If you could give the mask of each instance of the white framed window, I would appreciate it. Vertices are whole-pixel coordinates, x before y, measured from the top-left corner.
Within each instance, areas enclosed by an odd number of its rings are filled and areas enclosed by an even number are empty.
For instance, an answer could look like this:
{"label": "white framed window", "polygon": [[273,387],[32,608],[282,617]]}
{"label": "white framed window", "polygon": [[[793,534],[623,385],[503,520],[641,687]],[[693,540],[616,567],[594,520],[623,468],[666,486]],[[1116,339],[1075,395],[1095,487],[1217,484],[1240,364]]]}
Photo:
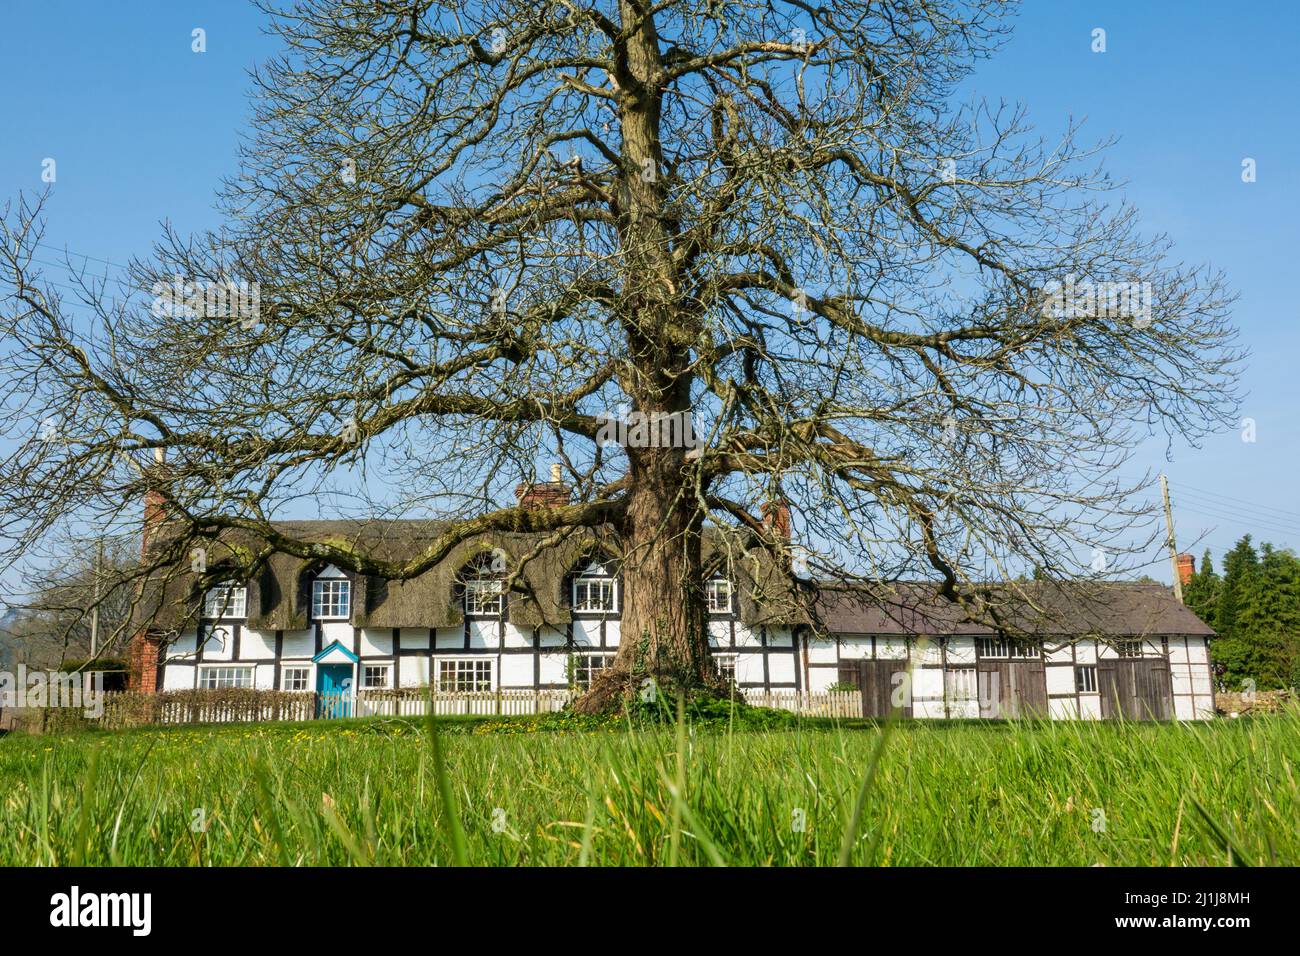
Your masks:
{"label": "white framed window", "polygon": [[1041,648],[1036,644],[1016,643],[1004,638],[979,638],[977,641],[980,658],[1035,659],[1041,659]]}
{"label": "white framed window", "polygon": [[477,616],[498,616],[502,613],[503,599],[502,581],[494,579],[474,579],[466,582],[464,588],[465,614]]}
{"label": "white framed window", "polygon": [[597,654],[580,654],[573,657],[572,676],[572,685],[577,688],[584,689],[589,688],[592,681],[598,673],[613,662],[615,655]]}
{"label": "white framed window", "polygon": [[457,659],[438,659],[437,664],[437,684],[439,692],[457,692],[484,691],[492,689],[492,660],[486,659],[455,658]]}
{"label": "white framed window", "polygon": [[1140,640],[1123,640],[1121,641],[1116,641],[1114,645],[1117,655],[1123,658],[1139,658],[1144,656],[1144,642]]}
{"label": "white framed window", "polygon": [[976,700],[978,696],[978,689],[977,672],[974,667],[950,668],[944,672],[945,692],[945,698],[950,701],[960,702]]}
{"label": "white framed window", "polygon": [[350,581],[345,578],[318,578],[313,582],[312,619],[346,619],[350,617]]}
{"label": "white framed window", "polygon": [[721,678],[730,684],[735,684],[736,678],[736,673],[737,655],[733,654],[723,654],[719,655],[715,654],[713,657],[713,664],[716,671]]}
{"label": "white framed window", "polygon": [[706,582],[705,590],[707,609],[710,614],[726,614],[732,612],[732,585],[730,581],[724,578],[713,578]]}
{"label": "white framed window", "polygon": [[244,618],[246,614],[247,587],[236,582],[224,582],[206,591],[203,609],[203,617],[209,619],[234,618]]}
{"label": "white framed window", "polygon": [[205,666],[200,668],[198,676],[198,687],[202,689],[253,688],[253,666]]}
{"label": "white framed window", "polygon": [[1081,665],[1075,667],[1076,679],[1076,690],[1080,693],[1093,693],[1097,691],[1097,675],[1095,665]]}
{"label": "white framed window", "polygon": [[390,685],[391,664],[362,664],[361,689],[387,689]]}
{"label": "white framed window", "polygon": [[310,689],[310,676],[311,670],[310,666],[301,665],[299,666],[289,666],[282,668],[281,677],[281,686],[284,691],[302,692]]}
{"label": "white framed window", "polygon": [[618,607],[617,582],[604,566],[596,562],[592,563],[574,578],[572,587],[573,610],[580,612],[600,612],[611,613],[616,612]]}

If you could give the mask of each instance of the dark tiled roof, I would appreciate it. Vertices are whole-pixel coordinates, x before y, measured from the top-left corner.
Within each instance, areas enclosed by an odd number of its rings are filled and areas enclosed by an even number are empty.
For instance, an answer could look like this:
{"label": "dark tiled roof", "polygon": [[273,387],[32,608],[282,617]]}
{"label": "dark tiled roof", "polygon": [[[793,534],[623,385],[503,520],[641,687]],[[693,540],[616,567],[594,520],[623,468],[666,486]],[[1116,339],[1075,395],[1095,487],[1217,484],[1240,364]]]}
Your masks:
{"label": "dark tiled roof", "polygon": [[1146,635],[1213,636],[1214,631],[1174,597],[1171,588],[1149,583],[1086,583],[1029,582],[992,584],[973,589],[977,597],[970,610],[939,595],[937,585],[925,583],[900,583],[889,586],[836,588],[823,585],[813,604],[824,630],[830,633],[968,635],[994,635],[1000,631],[1046,636],[1085,636],[1136,637]]}

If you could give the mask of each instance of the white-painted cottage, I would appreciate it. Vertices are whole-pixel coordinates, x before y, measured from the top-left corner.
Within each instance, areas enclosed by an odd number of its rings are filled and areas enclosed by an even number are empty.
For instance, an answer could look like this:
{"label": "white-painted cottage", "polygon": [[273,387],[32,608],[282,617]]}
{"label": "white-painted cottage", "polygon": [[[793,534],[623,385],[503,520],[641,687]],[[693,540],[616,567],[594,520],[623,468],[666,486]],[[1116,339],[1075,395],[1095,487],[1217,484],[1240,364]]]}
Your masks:
{"label": "white-painted cottage", "polygon": [[[389,581],[282,554],[273,554],[247,577],[235,576],[199,594],[192,587],[199,576],[180,570],[154,591],[132,645],[133,685],[146,692],[228,687],[320,691],[434,686],[439,692],[581,687],[613,659],[620,642],[622,571],[598,532],[538,552],[539,535],[495,534],[464,542],[437,566],[413,581]],[[930,584],[837,588],[784,579],[807,599],[805,615],[784,601],[767,602],[760,581],[771,581],[771,564],[734,558],[715,539],[706,548],[709,630],[716,666],[742,690],[791,691],[859,688],[867,715],[886,714],[893,706],[916,718],[1009,717],[1040,712],[1058,718],[1132,716],[1197,720],[1214,712],[1209,647],[1213,632],[1161,585],[996,585],[988,604],[1006,628],[971,623]],[[417,522],[285,522],[284,529],[300,539],[351,543],[403,559],[430,541],[438,529]],[[214,542],[205,558],[218,568],[236,552]]]}

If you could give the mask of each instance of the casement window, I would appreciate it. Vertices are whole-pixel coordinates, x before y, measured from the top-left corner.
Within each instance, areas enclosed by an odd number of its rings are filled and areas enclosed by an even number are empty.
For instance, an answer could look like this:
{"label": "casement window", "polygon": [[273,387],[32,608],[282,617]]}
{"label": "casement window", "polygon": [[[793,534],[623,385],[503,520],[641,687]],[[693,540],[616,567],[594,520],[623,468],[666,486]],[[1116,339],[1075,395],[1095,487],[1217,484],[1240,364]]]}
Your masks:
{"label": "casement window", "polygon": [[390,685],[391,664],[366,664],[362,666],[361,689],[387,689]]}
{"label": "casement window", "polygon": [[1041,656],[1041,647],[1037,644],[1017,643],[1004,638],[978,638],[979,658],[1033,659],[1037,661]]}
{"label": "casement window", "polygon": [[573,579],[573,610],[579,612],[595,612],[612,613],[617,611],[617,581],[604,566],[597,562],[593,562]]}
{"label": "casement window", "polygon": [[1093,693],[1097,691],[1097,668],[1093,665],[1083,665],[1075,667],[1076,689],[1078,693]]}
{"label": "casement window", "polygon": [[310,689],[310,666],[291,666],[282,668],[281,683],[283,691],[302,692]]}
{"label": "casement window", "polygon": [[719,676],[726,682],[734,685],[736,680],[736,674],[737,656],[733,654],[725,654],[723,655],[713,655],[713,661],[714,667]]}
{"label": "casement window", "polygon": [[728,579],[718,577],[706,581],[705,594],[708,613],[713,614],[726,614],[732,612],[732,584]]}
{"label": "casement window", "polygon": [[246,614],[247,587],[234,582],[225,582],[206,591],[203,609],[203,617],[207,619],[244,618]]}
{"label": "casement window", "polygon": [[438,690],[442,692],[486,691],[492,689],[492,664],[491,660],[466,659],[452,659],[437,661]]}
{"label": "casement window", "polygon": [[253,688],[253,666],[208,666],[200,668],[198,678],[198,687],[202,689]]}
{"label": "casement window", "polygon": [[312,609],[313,619],[319,620],[346,619],[350,618],[351,582],[343,577],[320,577],[313,582]]}
{"label": "casement window", "polygon": [[572,686],[584,690],[590,687],[592,681],[599,672],[613,662],[615,655],[592,654],[574,655],[572,669]]}
{"label": "casement window", "polygon": [[950,701],[960,702],[976,700],[978,696],[978,682],[976,669],[972,667],[949,668],[944,672],[945,698]]}
{"label": "casement window", "polygon": [[502,613],[503,599],[502,581],[498,580],[477,579],[466,581],[464,588],[464,610],[467,615],[476,616],[498,616]]}

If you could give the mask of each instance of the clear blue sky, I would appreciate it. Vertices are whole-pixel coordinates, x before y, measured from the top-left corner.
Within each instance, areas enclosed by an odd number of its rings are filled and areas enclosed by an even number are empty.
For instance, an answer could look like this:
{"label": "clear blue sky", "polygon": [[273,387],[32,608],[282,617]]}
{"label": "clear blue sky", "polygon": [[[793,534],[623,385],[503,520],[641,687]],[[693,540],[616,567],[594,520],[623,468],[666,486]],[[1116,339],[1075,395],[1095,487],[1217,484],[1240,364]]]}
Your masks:
{"label": "clear blue sky", "polygon": [[[968,89],[992,99],[1024,102],[1041,132],[1057,134],[1069,118],[1086,119],[1085,139],[1120,138],[1106,165],[1141,211],[1146,230],[1171,234],[1181,259],[1222,267],[1241,296],[1234,315],[1252,355],[1244,381],[1245,414],[1257,422],[1257,442],[1244,444],[1237,431],[1215,438],[1199,450],[1175,446],[1167,463],[1163,442],[1146,448],[1132,471],[1167,470],[1173,486],[1180,544],[1204,536],[1217,557],[1242,533],[1300,549],[1300,505],[1293,500],[1300,461],[1300,311],[1296,289],[1300,223],[1300,56],[1300,6],[1289,2],[1237,4],[1202,0],[1027,0],[1013,38],[1002,54],[983,64]],[[248,69],[276,49],[257,10],[241,0],[5,0],[0,16],[0,85],[6,92],[0,139],[0,198],[42,191],[41,162],[50,156],[58,162],[47,240],[79,253],[120,263],[147,250],[164,220],[185,231],[217,225],[212,199],[220,178],[234,172],[238,139],[247,121]],[[1257,160],[1258,180],[1246,185],[1239,177],[1245,156]],[[206,29],[207,53],[191,52],[191,29]],[[1107,52],[1092,53],[1092,29],[1106,29]],[[1153,552],[1152,574],[1168,581],[1168,565]],[[46,249],[49,263],[62,258],[56,249]]]}

